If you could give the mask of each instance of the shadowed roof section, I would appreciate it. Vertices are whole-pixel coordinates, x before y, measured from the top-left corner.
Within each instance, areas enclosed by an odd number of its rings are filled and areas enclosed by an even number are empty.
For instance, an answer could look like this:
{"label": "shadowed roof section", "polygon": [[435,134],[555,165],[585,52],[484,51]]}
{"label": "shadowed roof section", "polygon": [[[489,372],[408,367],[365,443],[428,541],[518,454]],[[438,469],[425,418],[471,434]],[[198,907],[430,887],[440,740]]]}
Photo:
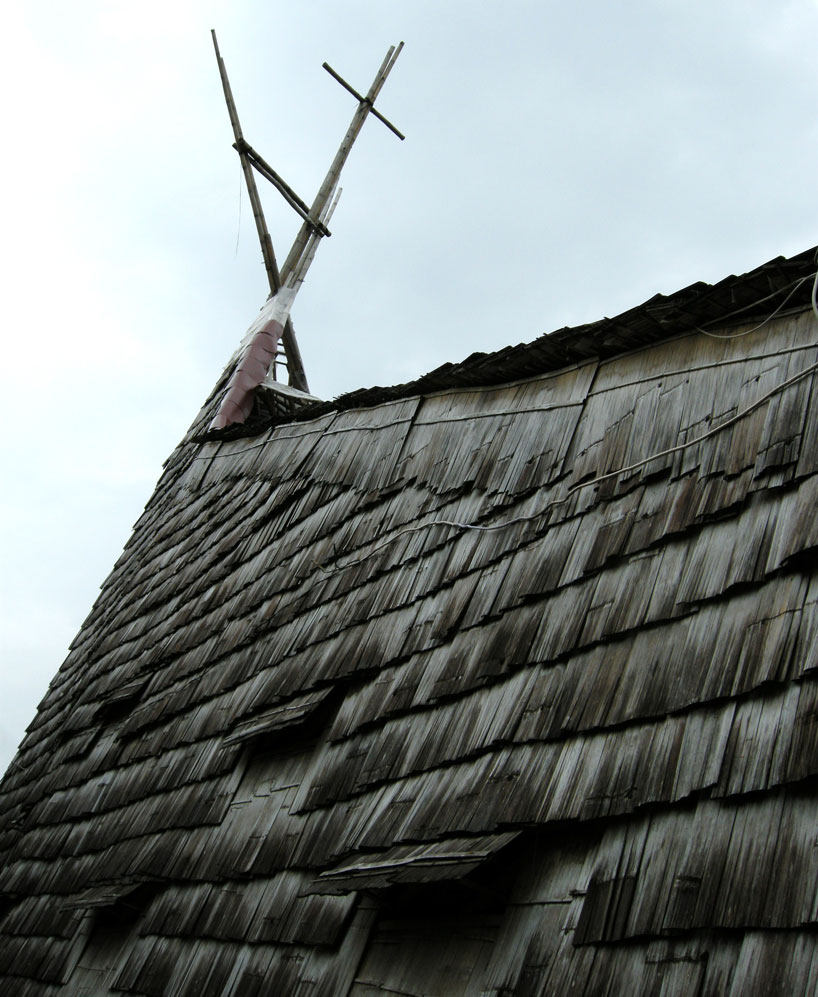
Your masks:
{"label": "shadowed roof section", "polygon": [[236,366],[234,358],[176,450],[45,697],[0,787],[0,981],[14,994],[373,994],[808,993],[818,964],[818,857],[814,844],[818,807],[818,320],[809,302],[817,264],[812,250],[710,286],[697,285],[609,319],[443,367],[408,385],[351,393],[329,404],[259,387],[242,433],[207,431]]}

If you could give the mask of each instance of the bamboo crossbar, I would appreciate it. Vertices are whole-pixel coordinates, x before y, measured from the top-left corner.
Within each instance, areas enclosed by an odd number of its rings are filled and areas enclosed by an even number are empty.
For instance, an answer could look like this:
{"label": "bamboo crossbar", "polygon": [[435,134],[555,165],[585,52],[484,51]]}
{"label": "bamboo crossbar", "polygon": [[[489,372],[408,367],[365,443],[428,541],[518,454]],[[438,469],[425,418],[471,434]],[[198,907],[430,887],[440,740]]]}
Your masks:
{"label": "bamboo crossbar", "polygon": [[312,225],[322,236],[331,236],[331,232],[320,222],[310,217],[309,207],[286,182],[261,156],[250,144],[243,140],[236,142],[233,147],[247,157],[251,165],[281,193],[284,198],[304,220]]}
{"label": "bamboo crossbar", "polygon": [[[362,95],[356,90],[345,80],[325,61],[322,66],[337,82],[361,103],[369,103],[367,98]],[[401,141],[405,140],[405,135],[398,130],[392,123],[373,106],[370,106],[370,113],[379,120],[395,134]]]}
{"label": "bamboo crossbar", "polygon": [[[397,47],[391,45],[365,97],[360,100],[351,122],[322,184],[310,209],[311,218],[320,217],[331,196],[331,192],[337,184],[343,167],[354,143],[369,113],[374,110],[373,105],[403,47],[403,41]],[[310,233],[310,225],[304,222],[281,269],[283,280],[293,270],[304,250]]]}

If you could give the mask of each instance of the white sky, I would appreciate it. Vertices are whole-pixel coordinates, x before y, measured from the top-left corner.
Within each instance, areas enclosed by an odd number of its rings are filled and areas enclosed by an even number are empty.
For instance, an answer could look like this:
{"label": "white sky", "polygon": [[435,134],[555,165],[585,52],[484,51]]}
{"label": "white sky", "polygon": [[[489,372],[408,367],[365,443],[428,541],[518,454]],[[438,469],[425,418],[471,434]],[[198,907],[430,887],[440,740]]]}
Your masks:
{"label": "white sky", "polygon": [[[792,255],[818,242],[818,0],[543,0],[477,4],[463,0],[277,2],[43,0],[16,4],[4,16],[4,154],[0,163],[4,245],[0,375],[4,408],[0,534],[0,771],[5,768],[173,448],[266,296],[266,282],[232,141],[208,30],[216,27],[247,139],[310,202],[354,110],[354,101],[320,67],[324,60],[364,92],[390,43],[407,43],[377,105],[408,137],[402,144],[375,120],[368,121],[343,174],[344,194],[293,315],[312,390],[326,398],[357,387],[406,381],[442,363],[622,311],[654,294],[748,270],[776,255]],[[299,221],[272,190],[262,192],[276,251],[283,261]]]}

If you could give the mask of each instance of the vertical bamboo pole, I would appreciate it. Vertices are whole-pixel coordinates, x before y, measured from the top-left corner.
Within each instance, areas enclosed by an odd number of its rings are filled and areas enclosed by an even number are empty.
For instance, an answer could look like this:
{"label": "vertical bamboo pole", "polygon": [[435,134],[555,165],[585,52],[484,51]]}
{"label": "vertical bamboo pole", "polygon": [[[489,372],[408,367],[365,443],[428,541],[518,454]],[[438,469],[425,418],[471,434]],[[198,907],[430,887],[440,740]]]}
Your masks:
{"label": "vertical bamboo pole", "polygon": [[[281,276],[278,268],[272,243],[264,216],[252,167],[243,149],[243,136],[225,65],[220,54],[215,29],[211,33],[228,111],[252,208],[271,294],[276,294],[281,285]],[[291,320],[288,316],[282,335],[282,341],[287,357],[287,362],[290,386],[306,392],[310,391]]]}

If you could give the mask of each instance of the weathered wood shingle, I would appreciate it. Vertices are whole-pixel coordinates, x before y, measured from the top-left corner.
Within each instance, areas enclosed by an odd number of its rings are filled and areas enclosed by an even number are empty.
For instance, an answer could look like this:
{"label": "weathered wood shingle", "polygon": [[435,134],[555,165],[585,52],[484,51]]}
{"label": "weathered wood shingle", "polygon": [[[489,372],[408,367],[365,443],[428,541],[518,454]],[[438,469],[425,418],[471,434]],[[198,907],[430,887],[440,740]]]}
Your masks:
{"label": "weathered wood shingle", "polygon": [[[157,488],[39,709],[0,788],[0,977],[18,993],[261,994],[793,993],[813,986],[817,933],[818,621],[818,319],[809,306],[813,251],[709,288],[699,284],[615,318],[440,369],[410,385],[370,390],[281,417],[251,419],[252,435],[205,435],[217,389],[169,460]],[[765,319],[794,286],[787,312]]]}

